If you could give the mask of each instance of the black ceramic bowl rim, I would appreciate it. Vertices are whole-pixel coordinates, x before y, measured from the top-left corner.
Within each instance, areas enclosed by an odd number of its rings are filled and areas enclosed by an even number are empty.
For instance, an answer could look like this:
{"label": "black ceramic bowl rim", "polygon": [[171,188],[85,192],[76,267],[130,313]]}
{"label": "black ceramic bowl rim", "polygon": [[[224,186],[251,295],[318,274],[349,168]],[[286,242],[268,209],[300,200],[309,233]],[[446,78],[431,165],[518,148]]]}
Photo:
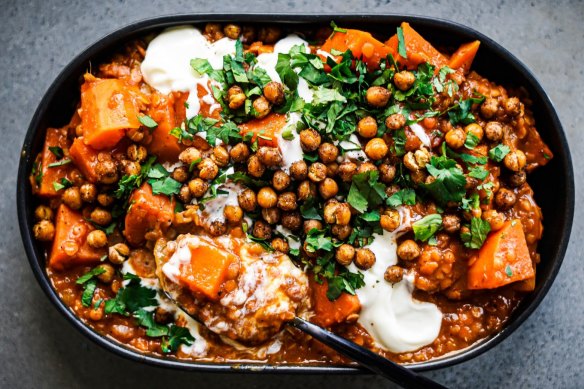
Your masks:
{"label": "black ceramic bowl rim", "polygon": [[537,290],[530,295],[530,301],[520,305],[521,309],[516,310],[502,330],[498,333],[466,349],[425,362],[407,365],[408,368],[421,371],[447,367],[473,358],[492,348],[506,338],[527,319],[545,297],[559,270],[569,242],[574,209],[574,182],[571,158],[566,138],[552,102],[535,77],[517,58],[490,38],[468,27],[445,20],[420,16],[391,14],[377,15],[366,14],[354,15],[321,14],[317,15],[275,14],[186,14],[157,17],[136,22],[107,35],[83,51],[68,64],[48,89],[37,108],[27,132],[22,149],[18,173],[17,194],[17,207],[20,229],[26,253],[37,281],[49,299],[76,329],[100,346],[128,359],[153,365],[195,371],[220,372],[265,372],[303,374],[350,374],[367,372],[361,368],[338,366],[274,365],[256,363],[213,363],[191,362],[140,353],[94,331],[80,320],[61,300],[53,288],[45,270],[44,259],[32,235],[33,213],[33,201],[28,176],[34,159],[33,146],[38,131],[44,131],[41,125],[52,100],[71,72],[114,45],[137,35],[170,26],[209,21],[224,21],[297,24],[308,23],[329,23],[331,19],[343,25],[351,24],[386,23],[394,25],[404,21],[427,28],[444,30],[467,40],[479,39],[483,48],[487,47],[523,76],[542,103],[553,128],[549,130],[556,136],[559,147],[554,158],[561,165],[565,181],[565,195],[556,211],[562,213],[563,222],[553,244],[556,248],[551,259],[552,263],[546,278],[538,282]]}

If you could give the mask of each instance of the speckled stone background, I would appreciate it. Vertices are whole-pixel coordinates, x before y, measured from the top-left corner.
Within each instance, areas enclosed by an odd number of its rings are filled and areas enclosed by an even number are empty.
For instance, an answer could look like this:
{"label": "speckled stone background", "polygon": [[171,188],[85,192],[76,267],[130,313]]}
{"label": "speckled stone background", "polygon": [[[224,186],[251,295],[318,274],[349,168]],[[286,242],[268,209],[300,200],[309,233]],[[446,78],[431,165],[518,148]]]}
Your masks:
{"label": "speckled stone background", "polygon": [[[15,195],[16,175],[19,152],[27,126],[41,97],[58,72],[80,51],[100,37],[130,22],[157,15],[191,12],[260,12],[264,11],[306,13],[332,12],[411,13],[450,19],[470,26],[492,37],[515,54],[533,70],[554,101],[568,136],[575,164],[577,204],[582,200],[584,138],[582,134],[584,90],[584,1],[470,1],[442,0],[426,1],[359,0],[338,2],[297,0],[195,1],[150,0],[146,2],[134,1],[15,1],[1,0],[0,5],[0,158],[0,359],[0,388],[151,387],[182,387],[219,388],[228,387],[279,388],[372,388],[393,386],[378,378],[358,376],[276,376],[186,373],[155,368],[122,359],[100,348],[83,337],[50,305],[34,279],[25,257],[16,222]],[[584,387],[582,361],[584,353],[584,299],[581,292],[584,276],[582,235],[584,226],[582,207],[577,206],[571,243],[563,266],[549,294],[528,321],[501,345],[469,362],[426,374],[442,383],[458,388],[543,387],[569,388]]]}

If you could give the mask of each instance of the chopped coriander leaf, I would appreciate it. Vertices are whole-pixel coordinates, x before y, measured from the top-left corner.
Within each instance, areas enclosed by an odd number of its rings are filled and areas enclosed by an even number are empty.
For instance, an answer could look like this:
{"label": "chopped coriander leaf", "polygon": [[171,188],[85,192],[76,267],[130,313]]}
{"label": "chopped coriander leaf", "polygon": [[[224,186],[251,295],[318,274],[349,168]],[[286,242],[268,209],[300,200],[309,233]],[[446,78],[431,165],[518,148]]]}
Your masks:
{"label": "chopped coriander leaf", "polygon": [[347,270],[338,272],[338,274],[328,278],[328,289],[326,294],[328,299],[332,301],[336,300],[344,292],[355,295],[355,290],[365,285],[364,276],[361,272],[353,273]]}
{"label": "chopped coriander leaf", "polygon": [[462,201],[462,209],[466,211],[470,211],[473,209],[478,209],[480,206],[480,199],[479,194],[475,192],[469,197],[471,198],[463,198]]}
{"label": "chopped coriander leaf", "polygon": [[105,302],[105,313],[118,313],[126,316],[128,312],[132,313],[142,308],[157,306],[156,294],[155,290],[142,286],[139,277],[129,273],[124,274],[124,279],[130,281],[127,285],[119,290],[115,298]]}
{"label": "chopped coriander leaf", "polygon": [[138,118],[141,124],[150,129],[153,129],[157,127],[158,125],[158,123],[148,115],[139,115]]}
{"label": "chopped coriander leaf", "polygon": [[281,136],[282,138],[289,141],[293,140],[295,137],[290,127],[287,127],[282,131]]}
{"label": "chopped coriander leaf", "polygon": [[283,83],[291,90],[296,90],[299,82],[299,77],[290,64],[291,56],[288,54],[279,53],[278,58],[275,69]]}
{"label": "chopped coriander leaf", "polygon": [[34,178],[34,180],[37,186],[41,185],[42,177],[43,177],[42,166],[40,162],[35,162],[33,165],[32,169],[31,174]]}
{"label": "chopped coriander leaf", "polygon": [[489,222],[480,218],[474,217],[471,220],[470,229],[470,233],[461,233],[461,239],[464,243],[465,247],[473,249],[480,249],[482,246],[487,236],[491,229]]}
{"label": "chopped coriander leaf", "polygon": [[61,166],[68,164],[72,162],[70,159],[62,159],[62,160],[52,163],[51,163],[47,165],[49,168]]}
{"label": "chopped coriander leaf", "polygon": [[148,180],[152,188],[152,193],[156,195],[157,194],[164,194],[169,196],[173,194],[179,194],[182,184],[170,177],[165,178],[160,180]]}
{"label": "chopped coriander leaf", "polygon": [[364,212],[369,208],[379,206],[388,197],[385,193],[385,187],[382,183],[378,182],[379,175],[378,171],[370,171],[362,173],[355,174],[352,179],[352,183],[347,198],[347,202],[360,213]]}
{"label": "chopped coriander leaf", "polygon": [[422,241],[426,241],[430,239],[442,226],[442,217],[438,214],[432,214],[428,215],[412,224],[413,229],[416,240]]}
{"label": "chopped coriander leaf", "polygon": [[153,316],[153,312],[150,312],[143,309],[138,309],[133,315],[136,319],[138,325],[147,328],[146,335],[150,337],[159,337],[168,335],[169,331],[169,327],[156,323]]}
{"label": "chopped coriander leaf", "polygon": [[465,125],[472,123],[476,120],[474,116],[471,112],[472,105],[476,103],[478,104],[483,102],[485,98],[468,98],[470,99],[463,100],[459,102],[451,108],[449,108],[448,115],[451,123],[456,124],[460,123]]}
{"label": "chopped coriander leaf", "polygon": [[57,146],[49,146],[48,148],[50,152],[54,154],[54,156],[58,159],[62,159],[64,155],[63,149],[61,147]]}
{"label": "chopped coriander leaf", "polygon": [[360,214],[360,219],[361,219],[367,222],[376,222],[380,220],[380,215],[378,210],[373,210],[371,211],[370,211],[361,215]]}
{"label": "chopped coriander leaf", "polygon": [[488,161],[487,157],[481,156],[476,156],[469,154],[461,153],[458,157],[464,162],[468,165],[471,164],[476,164],[485,165]]}
{"label": "chopped coriander leaf", "polygon": [[91,303],[95,290],[97,286],[97,282],[95,279],[91,279],[85,283],[84,286],[84,290],[81,297],[81,301],[83,306],[88,307],[92,304]]}
{"label": "chopped coriander leaf", "polygon": [[482,167],[476,166],[478,167],[473,167],[469,169],[469,173],[468,174],[470,177],[478,179],[482,181],[483,180],[487,178],[490,172]]}
{"label": "chopped coriander leaf", "polygon": [[501,162],[510,151],[510,148],[506,145],[504,144],[500,144],[495,147],[489,150],[488,154],[489,158],[496,162]]}
{"label": "chopped coriander leaf", "polygon": [[391,207],[395,208],[401,205],[415,205],[416,201],[416,194],[414,190],[409,188],[407,188],[398,191],[391,196],[386,200],[386,204]]}
{"label": "chopped coriander leaf", "polygon": [[306,250],[313,253],[319,250],[329,251],[329,252],[333,250],[335,246],[332,240],[332,236],[326,236],[327,230],[319,230],[314,228],[308,232],[305,242],[306,242]]}
{"label": "chopped coriander leaf", "polygon": [[249,187],[260,188],[270,184],[266,181],[262,180],[253,178],[249,176],[242,172],[238,172],[232,173],[226,177],[236,183],[242,183]]}
{"label": "chopped coriander leaf", "polygon": [[466,184],[466,179],[462,170],[456,166],[456,161],[449,158],[445,155],[438,157],[432,155],[430,164],[426,165],[427,170],[436,180],[423,186],[440,204],[444,204],[450,201],[459,202],[461,201],[466,192],[465,186]]}
{"label": "chopped coriander leaf", "polygon": [[468,132],[466,138],[464,146],[468,149],[473,149],[477,146],[480,141],[480,140],[474,133],[470,132]]}
{"label": "chopped coriander leaf", "polygon": [[346,33],[348,31],[345,29],[339,28],[334,21],[331,21],[330,25],[334,32]]}
{"label": "chopped coriander leaf", "polygon": [[215,126],[207,128],[206,133],[206,138],[210,145],[215,146],[217,139],[221,140],[224,144],[233,144],[239,142],[243,139],[240,133],[240,130],[234,122],[228,122],[216,128]]}
{"label": "chopped coriander leaf", "polygon": [[164,353],[175,352],[181,344],[190,345],[194,342],[195,338],[192,336],[187,328],[175,325],[171,325],[170,330],[169,328],[168,338],[163,341],[161,345],[161,348]]}
{"label": "chopped coriander leaf", "polygon": [[68,188],[72,186],[73,185],[71,181],[70,181],[66,178],[63,177],[58,183],[57,181],[53,182],[53,186],[55,190],[55,191],[59,191],[59,190]]}
{"label": "chopped coriander leaf", "polygon": [[79,285],[83,284],[87,282],[98,275],[99,275],[105,272],[105,269],[102,267],[96,267],[79,277],[76,281],[76,284],[80,284]]}
{"label": "chopped coriander leaf", "polygon": [[319,213],[317,205],[318,204],[314,197],[310,197],[299,207],[301,214],[304,219],[309,219],[322,220],[322,218]]}
{"label": "chopped coriander leaf", "polygon": [[407,54],[405,41],[403,31],[401,27],[397,27],[398,47],[398,54],[402,57],[406,59],[407,59]]}
{"label": "chopped coriander leaf", "polygon": [[509,266],[511,265],[507,265],[505,269],[505,272],[508,277],[512,277],[513,276],[513,272],[511,267]]}

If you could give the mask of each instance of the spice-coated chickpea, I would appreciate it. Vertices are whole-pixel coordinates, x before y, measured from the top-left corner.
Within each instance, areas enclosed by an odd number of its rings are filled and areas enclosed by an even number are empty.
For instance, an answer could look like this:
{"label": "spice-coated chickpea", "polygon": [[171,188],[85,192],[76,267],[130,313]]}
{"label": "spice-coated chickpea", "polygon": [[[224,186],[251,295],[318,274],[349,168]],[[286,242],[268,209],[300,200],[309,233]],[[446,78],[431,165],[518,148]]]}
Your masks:
{"label": "spice-coated chickpea", "polygon": [[248,158],[250,154],[250,152],[249,148],[245,143],[241,142],[233,146],[229,152],[231,159],[236,163],[240,163],[245,162]]}
{"label": "spice-coated chickpea", "polygon": [[79,210],[82,205],[82,201],[80,192],[79,187],[71,187],[66,189],[65,189],[61,197],[62,201],[70,208],[74,210]]}
{"label": "spice-coated chickpea", "polygon": [[252,231],[252,235],[257,238],[262,239],[271,239],[272,237],[272,230],[271,226],[267,223],[261,220],[256,220],[254,223]]}
{"label": "spice-coated chickpea", "polygon": [[348,244],[343,244],[336,249],[335,258],[338,263],[343,266],[347,266],[351,264],[355,255],[355,249],[352,245]]}
{"label": "spice-coated chickpea", "polygon": [[308,199],[308,198],[316,196],[316,189],[315,184],[308,180],[306,180],[301,182],[298,186],[297,190],[297,194],[298,200],[303,201]]}
{"label": "spice-coated chickpea", "polygon": [[390,130],[397,130],[405,126],[406,122],[406,119],[404,115],[400,113],[390,114],[386,119],[385,122],[386,127]]}
{"label": "spice-coated chickpea", "polygon": [[496,210],[491,209],[486,211],[482,213],[482,218],[488,222],[492,231],[496,231],[501,229],[504,225],[505,221],[505,216],[501,213],[496,211]]}
{"label": "spice-coated chickpea", "polygon": [[509,175],[507,180],[509,184],[509,186],[514,188],[519,187],[525,183],[526,181],[527,176],[525,171],[523,170],[518,171],[520,172],[515,172]]}
{"label": "spice-coated chickpea", "polygon": [[260,41],[267,44],[272,44],[279,40],[282,32],[280,28],[272,26],[264,26],[259,28],[257,38]]}
{"label": "spice-coated chickpea", "polygon": [[499,106],[498,100],[495,98],[486,98],[484,102],[481,104],[480,109],[481,115],[486,119],[490,119],[496,115],[498,110]]}
{"label": "spice-coated chickpea", "polygon": [[41,220],[33,226],[33,234],[36,239],[42,241],[52,241],[54,237],[55,232],[55,228],[53,223],[49,220]]}
{"label": "spice-coated chickpea", "polygon": [[239,224],[243,218],[243,211],[240,206],[230,205],[226,205],[224,209],[224,215],[227,222],[234,225]]}
{"label": "spice-coated chickpea", "polygon": [[142,162],[146,160],[147,156],[147,151],[145,147],[140,145],[135,144],[131,144],[128,148],[126,153],[129,159],[133,161],[141,163]]}
{"label": "spice-coated chickpea", "polygon": [[403,260],[409,261],[417,258],[421,253],[420,248],[416,242],[412,240],[406,240],[400,244],[397,249],[397,253],[399,257]]}
{"label": "spice-coated chickpea", "polygon": [[45,205],[39,205],[35,210],[35,218],[37,221],[46,220],[51,220],[53,217],[53,212],[51,208]]}
{"label": "spice-coated chickpea", "polygon": [[87,183],[80,186],[80,196],[82,201],[88,203],[92,203],[96,200],[97,194],[97,188],[94,184],[90,183]]}
{"label": "spice-coated chickpea", "polygon": [[110,206],[113,202],[114,201],[114,197],[111,195],[107,193],[100,193],[99,195],[98,193],[97,200],[98,204],[102,206],[102,207],[106,207]]}
{"label": "spice-coated chickpea", "polygon": [[188,168],[184,166],[179,166],[174,169],[171,174],[171,178],[172,178],[178,182],[183,183],[187,181],[189,177],[189,175]]}
{"label": "spice-coated chickpea", "polygon": [[193,197],[198,198],[202,197],[207,191],[209,188],[209,184],[205,181],[200,178],[196,178],[188,182],[188,187]]}
{"label": "spice-coated chickpea", "polygon": [[506,113],[511,116],[517,116],[521,111],[521,104],[518,98],[516,97],[511,97],[506,100],[505,100],[503,104],[503,108],[504,108]]}
{"label": "spice-coated chickpea", "polygon": [[486,138],[490,141],[494,142],[498,142],[502,140],[503,138],[503,128],[502,124],[496,121],[489,121],[485,126],[484,130]]}
{"label": "spice-coated chickpea", "polygon": [[257,203],[263,208],[271,208],[276,206],[278,200],[278,196],[274,190],[270,187],[264,187],[259,190],[257,197]]}
{"label": "spice-coated chickpea", "polygon": [[370,249],[366,248],[360,248],[356,250],[354,262],[357,267],[362,270],[366,270],[370,268],[374,265],[376,261],[376,257],[374,253]]}
{"label": "spice-coated chickpea", "polygon": [[327,177],[328,177],[332,178],[336,176],[338,171],[339,165],[337,162],[331,162],[327,164],[326,163],[327,171]]}
{"label": "spice-coated chickpea", "polygon": [[526,164],[526,157],[523,151],[519,150],[509,152],[504,159],[504,164],[506,168],[514,172],[518,172],[524,168]]}
{"label": "spice-coated chickpea", "polygon": [[331,227],[331,233],[340,240],[344,240],[348,238],[351,234],[353,230],[351,226],[349,225],[342,225],[336,224]]}
{"label": "spice-coated chickpea", "polygon": [[445,140],[448,146],[453,149],[458,149],[462,147],[465,143],[466,139],[466,135],[464,131],[460,128],[456,128],[451,130],[446,133]]}
{"label": "spice-coated chickpea", "polygon": [[317,150],[320,145],[321,141],[321,136],[316,130],[312,129],[304,129],[299,134],[302,150],[310,152]]}
{"label": "spice-coated chickpea", "polygon": [[443,228],[445,232],[451,233],[455,233],[459,231],[461,226],[461,220],[459,216],[452,214],[445,214],[442,219]]}
{"label": "spice-coated chickpea", "polygon": [[404,269],[402,267],[395,265],[391,265],[393,266],[388,266],[384,274],[384,279],[388,282],[394,284],[400,282],[403,278]]}
{"label": "spice-coated chickpea", "polygon": [[385,107],[388,103],[391,96],[391,92],[386,88],[379,86],[372,86],[367,90],[366,95],[366,100],[370,105],[374,107],[379,108]]}
{"label": "spice-coated chickpea", "polygon": [[357,126],[357,130],[360,136],[367,138],[372,138],[376,136],[378,130],[377,121],[371,116],[367,116],[361,119],[360,119]]}
{"label": "spice-coated chickpea", "polygon": [[104,270],[104,272],[98,275],[97,278],[101,281],[105,283],[111,283],[114,277],[115,273],[115,269],[109,264],[105,263],[99,265],[98,268]]}
{"label": "spice-coated chickpea", "polygon": [[105,184],[112,184],[118,181],[118,175],[116,166],[115,162],[111,158],[111,156],[103,152],[98,154],[98,161],[96,164],[95,169],[99,182]]}
{"label": "spice-coated chickpea", "polygon": [[205,226],[206,230],[210,235],[215,236],[219,236],[224,235],[227,231],[227,226],[225,222],[220,220],[214,220],[209,224]]}
{"label": "spice-coated chickpea", "polygon": [[284,192],[278,196],[277,203],[277,207],[284,211],[291,211],[296,209],[297,207],[297,198],[295,193],[293,192]]}
{"label": "spice-coated chickpea", "polygon": [[271,244],[272,248],[277,251],[284,253],[288,253],[288,252],[290,248],[288,242],[284,239],[279,237],[275,237],[277,238],[272,239]]}
{"label": "spice-coated chickpea", "polygon": [[92,230],[87,236],[87,242],[91,247],[95,248],[99,248],[103,247],[108,244],[107,243],[107,237],[104,231],[98,230]]}
{"label": "spice-coated chickpea", "polygon": [[267,99],[264,96],[260,96],[254,100],[252,105],[255,111],[255,117],[259,118],[263,118],[269,114],[271,109],[271,105]]}
{"label": "spice-coated chickpea", "polygon": [[228,89],[227,94],[227,99],[229,108],[234,110],[238,109],[244,105],[247,98],[242,88],[237,85],[233,85]]}
{"label": "spice-coated chickpea", "polygon": [[267,223],[272,224],[272,225],[277,223],[280,221],[281,213],[280,209],[276,207],[271,207],[273,208],[263,208],[261,211],[262,217]]}
{"label": "spice-coated chickpea", "polygon": [[217,146],[213,148],[213,153],[211,157],[212,159],[218,166],[223,167],[227,166],[230,157],[228,152],[226,148],[223,146]]}
{"label": "spice-coated chickpea", "polygon": [[135,129],[128,129],[126,132],[126,137],[132,141],[133,142],[139,143],[144,141],[145,135],[145,129],[142,127]]}
{"label": "spice-coated chickpea", "polygon": [[380,180],[384,183],[387,184],[391,183],[394,179],[396,175],[396,166],[384,163],[378,166]]}
{"label": "spice-coated chickpea", "polygon": [[204,35],[208,36],[211,41],[215,41],[223,38],[224,36],[221,25],[218,23],[206,23],[204,31]]}
{"label": "spice-coated chickpea", "polygon": [[305,220],[303,224],[303,230],[306,235],[307,233],[313,229],[321,230],[323,226],[322,227],[322,223],[318,220],[312,219],[308,219],[310,220]]}
{"label": "spice-coated chickpea", "polygon": [[391,232],[395,230],[399,227],[401,220],[400,214],[397,210],[391,209],[386,209],[380,216],[380,224],[383,229],[387,231]]}
{"label": "spice-coated chickpea", "polygon": [[229,23],[223,27],[223,31],[224,35],[231,39],[237,39],[241,33],[241,26],[235,24]]}
{"label": "spice-coated chickpea", "polygon": [[464,130],[468,137],[468,134],[472,134],[477,138],[478,138],[479,143],[482,139],[484,134],[483,128],[478,124],[476,123],[471,123],[466,126]]}
{"label": "spice-coated chickpea", "polygon": [[112,220],[112,216],[110,212],[101,208],[97,207],[91,212],[90,217],[90,219],[95,223],[101,226],[106,226],[110,224]]}
{"label": "spice-coated chickpea", "polygon": [[357,174],[360,174],[368,172],[373,172],[378,170],[377,166],[374,164],[370,162],[364,162],[360,164],[358,169],[357,170]]}
{"label": "spice-coated chickpea", "polygon": [[264,146],[260,147],[256,155],[257,155],[261,163],[268,167],[272,167],[280,165],[282,162],[282,155],[277,147],[268,147]]}
{"label": "spice-coated chickpea", "polygon": [[319,146],[318,150],[318,154],[321,161],[326,164],[334,162],[337,158],[339,154],[339,151],[337,147],[331,143],[323,143]]}
{"label": "spice-coated chickpea", "polygon": [[109,247],[108,252],[108,257],[111,263],[119,265],[126,261],[130,254],[130,249],[125,243],[119,243]]}
{"label": "spice-coated chickpea", "polygon": [[281,222],[282,226],[290,230],[295,231],[299,229],[302,225],[302,218],[299,212],[295,211],[292,211],[288,212],[283,212],[281,218]]}
{"label": "spice-coated chickpea", "polygon": [[328,177],[323,180],[323,181],[319,183],[319,187],[318,187],[320,195],[326,200],[331,198],[337,195],[339,189],[338,185],[334,179]]}
{"label": "spice-coated chickpea", "polygon": [[219,171],[219,168],[215,162],[210,158],[206,158],[199,162],[197,166],[199,173],[199,178],[206,180],[213,180],[217,175]]}
{"label": "spice-coated chickpea", "polygon": [[290,174],[292,178],[298,181],[305,180],[307,177],[308,171],[308,167],[305,161],[304,160],[300,160],[293,163],[290,168]]}
{"label": "spice-coated chickpea", "polygon": [[344,161],[346,162],[342,162],[339,166],[338,173],[340,177],[343,182],[351,182],[353,177],[357,172],[358,168],[356,164],[350,161]]}
{"label": "spice-coated chickpea", "polygon": [[238,196],[238,201],[239,205],[244,211],[248,212],[252,212],[256,209],[257,203],[257,197],[254,191],[250,189],[244,189]]}
{"label": "spice-coated chickpea", "polygon": [[286,189],[290,184],[290,176],[285,172],[281,170],[277,170],[274,174],[272,180],[272,185],[277,191],[281,191]]}
{"label": "spice-coated chickpea", "polygon": [[140,175],[141,169],[141,167],[139,163],[132,161],[126,160],[122,160],[119,166],[123,175],[130,176],[134,175],[136,176]]}
{"label": "spice-coated chickpea", "polygon": [[511,190],[504,188],[500,188],[497,192],[495,196],[495,203],[497,204],[498,208],[504,211],[509,209],[514,206],[517,200],[515,193]]}
{"label": "spice-coated chickpea", "polygon": [[414,73],[406,70],[394,73],[393,81],[395,85],[399,90],[403,91],[407,91],[412,87],[416,80]]}
{"label": "spice-coated chickpea", "polygon": [[326,178],[327,174],[327,167],[323,163],[317,162],[315,162],[310,165],[308,172],[308,178],[312,181],[317,183],[322,181]]}
{"label": "spice-coated chickpea", "polygon": [[388,154],[389,148],[385,142],[382,138],[373,138],[366,144],[365,148],[365,152],[368,157],[373,160],[379,160],[383,158]]}
{"label": "spice-coated chickpea", "polygon": [[265,97],[269,102],[273,104],[278,105],[282,104],[285,101],[284,88],[281,82],[271,81],[264,86],[263,93]]}
{"label": "spice-coated chickpea", "polygon": [[247,165],[248,173],[254,177],[258,178],[262,176],[264,173],[266,168],[264,164],[262,163],[256,153],[255,155],[250,156],[247,162]]}
{"label": "spice-coated chickpea", "polygon": [[179,154],[179,160],[184,163],[188,165],[190,165],[193,163],[197,163],[201,161],[201,153],[197,148],[193,147],[188,147]]}

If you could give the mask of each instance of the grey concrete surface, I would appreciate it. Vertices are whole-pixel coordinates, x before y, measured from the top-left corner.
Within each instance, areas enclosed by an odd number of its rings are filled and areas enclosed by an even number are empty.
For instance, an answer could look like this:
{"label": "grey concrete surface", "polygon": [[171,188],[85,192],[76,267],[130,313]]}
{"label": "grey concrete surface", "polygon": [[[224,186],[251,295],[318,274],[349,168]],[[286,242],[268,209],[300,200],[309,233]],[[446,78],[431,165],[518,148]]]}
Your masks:
{"label": "grey concrete surface", "polygon": [[584,387],[584,376],[581,360],[584,353],[584,305],[581,290],[584,283],[584,267],[582,263],[584,216],[579,204],[582,199],[584,138],[582,134],[584,87],[584,3],[580,1],[475,1],[437,0],[431,1],[359,0],[338,2],[301,0],[191,1],[152,0],[148,1],[1,1],[0,6],[0,162],[0,356],[0,388],[153,387],[194,387],[217,388],[227,387],[280,388],[317,387],[354,388],[392,387],[376,377],[226,375],[189,373],[153,368],[122,359],[89,342],[71,327],[48,302],[36,283],[25,257],[16,222],[15,191],[18,155],[27,126],[41,97],[58,72],[81,50],[98,38],[130,22],[152,16],[182,12],[258,12],[265,11],[307,13],[332,12],[386,12],[420,14],[450,19],[473,27],[494,38],[525,62],[539,78],[555,103],[568,136],[575,163],[577,206],[571,243],[563,266],[553,287],[543,303],[524,325],[502,344],[472,361],[426,374],[442,383],[458,388],[491,387],[546,387],[569,388]]}

